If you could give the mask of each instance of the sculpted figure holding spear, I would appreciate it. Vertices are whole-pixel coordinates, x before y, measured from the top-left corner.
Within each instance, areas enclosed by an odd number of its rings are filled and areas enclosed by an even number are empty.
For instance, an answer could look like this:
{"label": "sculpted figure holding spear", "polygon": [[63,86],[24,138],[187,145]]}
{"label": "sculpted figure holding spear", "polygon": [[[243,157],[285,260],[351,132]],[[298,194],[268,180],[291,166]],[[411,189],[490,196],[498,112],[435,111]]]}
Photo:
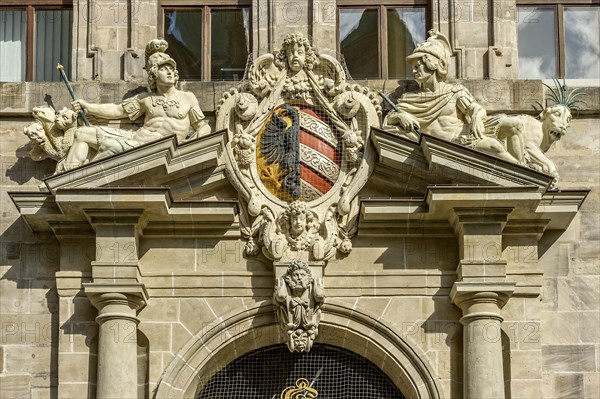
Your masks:
{"label": "sculpted figure holding spear", "polygon": [[177,89],[178,74],[176,62],[165,51],[168,45],[165,40],[154,39],[147,45],[145,55],[149,91],[125,100],[120,104],[92,104],[82,100],[73,100],[72,107],[75,112],[84,111],[87,115],[109,120],[128,118],[133,121],[144,115],[144,124],[139,130],[131,131],[101,126],[84,126],[76,129],[73,144],[69,150],[63,166],[64,170],[72,169],[90,161],[110,156],[175,133],[179,142],[209,134],[211,129],[207,123],[194,94]]}

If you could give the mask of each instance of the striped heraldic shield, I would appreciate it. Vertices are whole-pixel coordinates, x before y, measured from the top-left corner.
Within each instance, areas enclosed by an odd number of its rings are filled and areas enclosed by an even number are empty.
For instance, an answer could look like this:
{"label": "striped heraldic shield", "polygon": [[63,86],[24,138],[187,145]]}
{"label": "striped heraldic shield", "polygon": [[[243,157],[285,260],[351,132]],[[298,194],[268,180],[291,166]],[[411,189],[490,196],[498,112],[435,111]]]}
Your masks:
{"label": "striped heraldic shield", "polygon": [[257,140],[257,170],[261,180],[267,189],[278,198],[289,202],[300,199],[307,202],[318,198],[327,193],[334,185],[340,174],[342,149],[337,131],[326,115],[313,108],[283,104],[272,112],[260,133]]}

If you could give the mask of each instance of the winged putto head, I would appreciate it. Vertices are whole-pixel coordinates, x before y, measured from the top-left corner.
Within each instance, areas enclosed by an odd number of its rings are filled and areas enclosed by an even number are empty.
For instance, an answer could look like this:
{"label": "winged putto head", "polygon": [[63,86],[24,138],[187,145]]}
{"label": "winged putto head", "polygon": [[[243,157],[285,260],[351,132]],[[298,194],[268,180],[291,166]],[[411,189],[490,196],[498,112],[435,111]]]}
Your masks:
{"label": "winged putto head", "polygon": [[313,49],[308,39],[300,33],[293,33],[286,36],[283,41],[282,47],[276,55],[276,65],[281,69],[288,69],[294,73],[296,73],[303,69],[312,70],[317,62],[318,56]]}

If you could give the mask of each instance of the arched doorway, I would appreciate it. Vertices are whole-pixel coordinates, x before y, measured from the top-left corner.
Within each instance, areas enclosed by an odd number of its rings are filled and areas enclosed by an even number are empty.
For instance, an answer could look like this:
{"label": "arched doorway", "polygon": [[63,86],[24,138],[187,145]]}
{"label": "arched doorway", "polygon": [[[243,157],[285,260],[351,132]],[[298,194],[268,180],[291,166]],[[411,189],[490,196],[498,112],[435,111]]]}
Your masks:
{"label": "arched doorway", "polygon": [[[305,389],[299,381],[303,378],[309,386],[317,392],[319,397],[331,399],[405,399],[402,394],[387,376],[372,363],[359,355],[338,347],[316,343],[309,353],[291,353],[285,345],[276,345],[256,350],[232,362],[202,385],[195,399],[261,399],[280,398],[282,391],[291,392],[295,389],[299,392]],[[313,397],[307,394],[307,398]]]}
{"label": "arched doorway", "polygon": [[[235,361],[254,351],[271,347],[275,344],[282,344],[279,328],[270,301],[241,312],[233,311],[208,328],[199,331],[180,351],[164,371],[153,397],[157,399],[187,399],[196,397],[212,377]],[[407,398],[424,399],[442,399],[443,395],[425,354],[415,343],[411,343],[402,333],[377,320],[376,315],[372,315],[357,307],[350,307],[345,303],[337,303],[333,298],[323,305],[323,318],[320,325],[317,344],[343,348],[371,362],[379,368]]]}

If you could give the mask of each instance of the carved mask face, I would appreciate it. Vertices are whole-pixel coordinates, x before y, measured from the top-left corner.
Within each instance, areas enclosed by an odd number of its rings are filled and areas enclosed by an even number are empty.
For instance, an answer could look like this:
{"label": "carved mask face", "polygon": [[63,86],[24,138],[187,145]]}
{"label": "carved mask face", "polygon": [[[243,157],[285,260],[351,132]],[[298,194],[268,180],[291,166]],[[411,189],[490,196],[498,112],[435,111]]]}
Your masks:
{"label": "carved mask face", "polygon": [[307,273],[302,269],[296,269],[292,274],[292,279],[297,285],[301,285],[304,288],[306,288],[307,277]]}
{"label": "carved mask face", "polygon": [[302,352],[306,349],[308,342],[308,334],[304,331],[300,329],[299,329],[295,331],[294,331],[291,336],[293,344],[294,350]]}
{"label": "carved mask face", "polygon": [[305,49],[303,45],[296,43],[292,47],[287,48],[287,54],[288,62],[290,69],[294,72],[298,72],[304,67],[305,61]]}
{"label": "carved mask face", "polygon": [[298,213],[300,214],[292,214],[290,218],[290,230],[293,236],[295,237],[303,233],[306,227],[307,223],[307,221],[306,214],[302,213]]}

